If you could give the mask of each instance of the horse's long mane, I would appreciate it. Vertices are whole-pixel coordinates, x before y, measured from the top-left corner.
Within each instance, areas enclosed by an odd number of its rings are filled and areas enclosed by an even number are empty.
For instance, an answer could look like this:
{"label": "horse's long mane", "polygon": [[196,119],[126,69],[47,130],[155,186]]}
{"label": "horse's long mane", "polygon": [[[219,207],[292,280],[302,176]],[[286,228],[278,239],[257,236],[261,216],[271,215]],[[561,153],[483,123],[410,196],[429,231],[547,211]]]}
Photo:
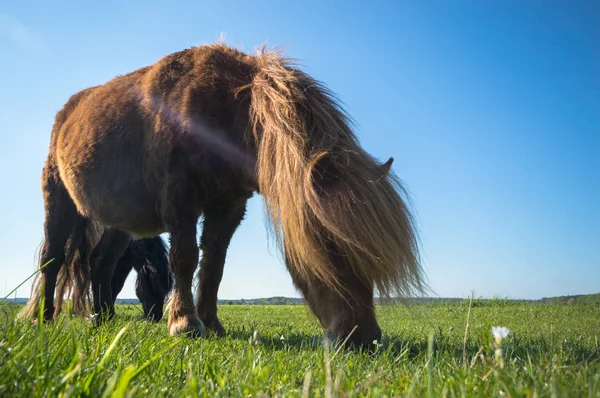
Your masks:
{"label": "horse's long mane", "polygon": [[332,93],[322,84],[298,69],[291,60],[284,58],[278,51],[266,51],[257,56],[258,71],[251,85],[251,114],[257,146],[257,167],[260,192],[265,196],[267,209],[275,235],[283,248],[290,266],[307,279],[315,275],[325,284],[341,293],[348,289],[341,283],[332,258],[332,250],[347,261],[356,275],[366,283],[376,286],[382,296],[407,295],[421,291],[425,288],[419,259],[416,229],[406,201],[406,193],[399,180],[389,169],[391,160],[383,166],[361,148],[351,127],[352,122]]}

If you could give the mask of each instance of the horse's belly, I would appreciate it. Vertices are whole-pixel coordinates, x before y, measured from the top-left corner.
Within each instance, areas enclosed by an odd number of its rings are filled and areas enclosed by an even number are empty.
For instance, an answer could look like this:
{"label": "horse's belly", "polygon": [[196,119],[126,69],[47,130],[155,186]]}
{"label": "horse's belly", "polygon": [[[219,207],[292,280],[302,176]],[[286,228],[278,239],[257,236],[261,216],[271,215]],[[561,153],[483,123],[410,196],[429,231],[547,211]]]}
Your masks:
{"label": "horse's belly", "polygon": [[150,237],[158,235],[166,231],[166,229],[156,209],[158,206],[148,198],[142,198],[138,195],[130,196],[128,192],[119,193],[115,192],[110,198],[106,198],[95,214],[90,215],[94,218],[100,220],[103,224],[123,230],[130,233],[135,238]]}

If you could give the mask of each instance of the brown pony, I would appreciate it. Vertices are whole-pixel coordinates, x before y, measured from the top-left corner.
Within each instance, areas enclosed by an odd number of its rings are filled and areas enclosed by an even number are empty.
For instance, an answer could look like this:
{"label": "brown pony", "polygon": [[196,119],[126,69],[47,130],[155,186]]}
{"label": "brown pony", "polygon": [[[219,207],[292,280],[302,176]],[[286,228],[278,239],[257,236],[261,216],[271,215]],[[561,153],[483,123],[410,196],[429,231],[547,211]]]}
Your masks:
{"label": "brown pony", "polygon": [[[153,236],[166,231],[170,233],[170,262],[175,281],[168,322],[170,334],[203,334],[205,327],[221,336],[225,331],[217,316],[217,295],[229,242],[245,213],[247,200],[256,192],[263,194],[272,229],[284,253],[288,270],[330,338],[347,338],[352,345],[368,346],[382,336],[374,312],[374,289],[384,296],[422,291],[424,285],[412,218],[404,199],[405,191],[390,170],[392,159],[382,165],[361,148],[352,129],[350,118],[325,86],[306,74],[276,51],[260,51],[253,56],[219,44],[188,49],[166,56],[154,64],[74,95],[56,117],[42,180],[45,205],[45,241],[40,262],[56,259],[41,271],[45,292],[45,318],[52,318],[56,277],[65,258],[71,256],[69,240],[84,240],[90,219],[107,227],[99,245],[111,249],[89,255],[94,308],[98,315],[115,313],[109,281],[116,263],[132,237]],[[199,258],[196,229],[199,216],[203,216],[198,304],[193,303],[192,282]]]}

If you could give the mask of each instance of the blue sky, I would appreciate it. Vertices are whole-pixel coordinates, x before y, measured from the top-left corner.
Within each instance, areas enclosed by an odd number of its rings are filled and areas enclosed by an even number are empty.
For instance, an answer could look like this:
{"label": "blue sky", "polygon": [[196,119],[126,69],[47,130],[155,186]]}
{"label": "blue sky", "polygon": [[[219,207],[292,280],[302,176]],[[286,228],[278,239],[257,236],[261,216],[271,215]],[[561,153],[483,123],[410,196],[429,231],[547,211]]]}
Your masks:
{"label": "blue sky", "polygon": [[[72,93],[152,63],[168,53],[218,40],[225,33],[228,43],[248,52],[264,42],[286,48],[287,55],[300,59],[308,72],[326,83],[344,102],[359,126],[357,133],[364,147],[382,161],[393,155],[395,172],[405,181],[414,202],[421,233],[424,267],[437,295],[466,297],[472,289],[477,295],[524,298],[600,292],[600,6],[598,2],[516,1],[489,2],[464,1],[390,2],[293,2],[256,0],[251,2],[147,1],[61,2],[53,5],[30,1],[4,2],[0,8],[0,136],[0,209],[0,295],[8,293],[35,269],[34,256],[42,238],[43,210],[40,179],[54,116]],[[242,298],[297,294],[273,244],[267,241],[260,196],[250,201],[248,215],[232,241],[219,297]],[[134,297],[132,276],[120,297]],[[28,296],[29,283],[18,291],[18,296]]]}

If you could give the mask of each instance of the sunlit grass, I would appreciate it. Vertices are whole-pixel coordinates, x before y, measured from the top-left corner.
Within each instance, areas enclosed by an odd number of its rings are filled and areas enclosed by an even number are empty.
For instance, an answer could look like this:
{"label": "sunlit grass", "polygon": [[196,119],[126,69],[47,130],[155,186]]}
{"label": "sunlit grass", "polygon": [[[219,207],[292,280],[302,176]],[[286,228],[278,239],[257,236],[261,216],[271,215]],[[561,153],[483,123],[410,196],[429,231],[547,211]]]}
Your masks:
{"label": "sunlit grass", "polygon": [[[116,319],[100,327],[93,327],[89,321],[64,315],[52,324],[29,323],[14,320],[19,306],[6,304],[0,306],[0,396],[76,396],[87,395],[126,396],[260,396],[302,396],[351,395],[358,396],[539,396],[600,397],[600,308],[596,305],[549,305],[492,301],[480,303],[471,310],[467,340],[464,344],[468,304],[426,304],[378,307],[378,313],[384,337],[375,354],[350,352],[325,345],[322,330],[305,306],[221,305],[219,313],[229,335],[224,338],[210,337],[196,340],[168,337],[165,319],[156,325],[142,320],[138,309],[131,306],[118,306]],[[491,330],[493,326],[506,326],[511,332],[502,342],[504,367],[494,357],[495,343]]]}

